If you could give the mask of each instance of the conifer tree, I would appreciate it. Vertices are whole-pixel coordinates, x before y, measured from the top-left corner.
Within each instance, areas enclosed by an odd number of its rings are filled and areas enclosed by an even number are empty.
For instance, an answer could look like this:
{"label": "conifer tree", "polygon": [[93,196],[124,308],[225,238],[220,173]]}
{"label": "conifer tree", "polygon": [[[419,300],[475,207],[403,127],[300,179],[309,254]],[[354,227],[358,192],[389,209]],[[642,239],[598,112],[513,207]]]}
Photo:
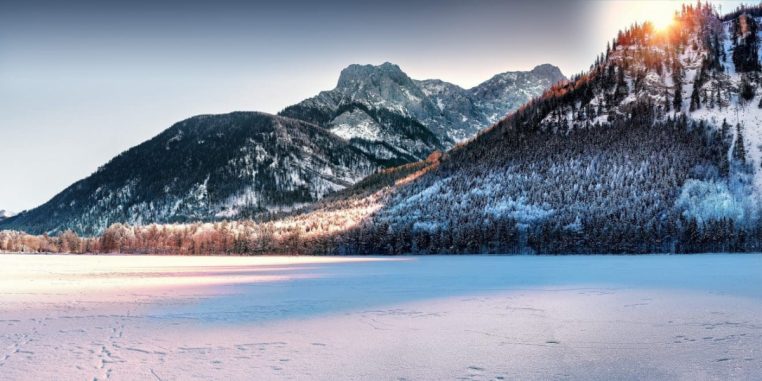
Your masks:
{"label": "conifer tree", "polygon": [[736,127],[736,141],[733,150],[733,158],[742,164],[746,164],[746,156],[745,145],[741,126],[739,122]]}
{"label": "conifer tree", "polygon": [[675,88],[674,92],[673,105],[675,112],[680,112],[682,108],[682,67],[677,59],[673,60],[674,64],[672,72],[673,80]]}
{"label": "conifer tree", "polygon": [[682,87],[680,83],[679,82],[675,84],[675,91],[673,99],[673,105],[675,109],[675,112],[680,112],[682,108]]}
{"label": "conifer tree", "polygon": [[694,87],[691,96],[690,111],[694,111],[701,108],[701,103],[699,95],[698,86],[694,84]]}

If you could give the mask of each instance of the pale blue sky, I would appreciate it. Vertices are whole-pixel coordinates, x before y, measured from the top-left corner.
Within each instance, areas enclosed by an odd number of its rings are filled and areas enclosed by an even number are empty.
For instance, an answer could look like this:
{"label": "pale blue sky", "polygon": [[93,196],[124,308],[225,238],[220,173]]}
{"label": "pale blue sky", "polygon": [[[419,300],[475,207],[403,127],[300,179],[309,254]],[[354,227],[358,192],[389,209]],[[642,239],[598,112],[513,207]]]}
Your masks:
{"label": "pale blue sky", "polygon": [[[88,175],[119,152],[147,140],[175,122],[196,114],[248,110],[274,112],[335,85],[340,69],[352,63],[394,62],[415,79],[438,78],[468,87],[506,70],[527,70],[540,63],[555,63],[567,75],[585,70],[620,28],[679,6],[680,1],[533,0],[529,1],[464,0],[380,1],[370,4],[347,0],[254,2],[237,0],[212,2],[176,1],[135,1],[121,5],[108,5],[101,1],[76,1],[60,2],[31,0],[0,4],[0,208],[18,211],[39,205],[72,183]],[[735,8],[738,2],[722,2],[725,11]]]}

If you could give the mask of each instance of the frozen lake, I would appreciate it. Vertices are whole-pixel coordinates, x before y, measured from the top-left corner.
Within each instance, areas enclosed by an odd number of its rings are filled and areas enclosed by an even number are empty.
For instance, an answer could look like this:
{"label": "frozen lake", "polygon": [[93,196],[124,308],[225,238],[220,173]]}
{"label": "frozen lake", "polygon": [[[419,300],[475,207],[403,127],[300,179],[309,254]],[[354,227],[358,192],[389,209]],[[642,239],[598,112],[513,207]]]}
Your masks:
{"label": "frozen lake", "polygon": [[0,378],[7,380],[111,379],[115,380],[360,379],[383,380],[549,380],[669,379],[688,380],[762,379],[762,255],[503,257],[408,257],[394,258],[73,256],[0,255]]}

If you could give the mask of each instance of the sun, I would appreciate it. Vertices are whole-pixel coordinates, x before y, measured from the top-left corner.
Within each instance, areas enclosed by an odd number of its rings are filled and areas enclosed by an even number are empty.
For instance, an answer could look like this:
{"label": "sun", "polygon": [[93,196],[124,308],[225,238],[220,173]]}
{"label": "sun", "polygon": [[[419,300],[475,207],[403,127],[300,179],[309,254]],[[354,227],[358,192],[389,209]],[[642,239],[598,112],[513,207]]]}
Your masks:
{"label": "sun", "polygon": [[663,32],[669,29],[674,22],[674,14],[671,12],[665,12],[661,13],[656,13],[650,16],[649,20],[652,24],[654,28],[657,32]]}
{"label": "sun", "polygon": [[675,26],[675,15],[681,8],[683,4],[688,4],[695,3],[695,0],[608,0],[597,2],[599,6],[598,11],[603,22],[599,25],[601,34],[608,35],[635,23],[643,24],[641,23],[648,21],[652,24],[655,32],[659,33],[663,33]]}

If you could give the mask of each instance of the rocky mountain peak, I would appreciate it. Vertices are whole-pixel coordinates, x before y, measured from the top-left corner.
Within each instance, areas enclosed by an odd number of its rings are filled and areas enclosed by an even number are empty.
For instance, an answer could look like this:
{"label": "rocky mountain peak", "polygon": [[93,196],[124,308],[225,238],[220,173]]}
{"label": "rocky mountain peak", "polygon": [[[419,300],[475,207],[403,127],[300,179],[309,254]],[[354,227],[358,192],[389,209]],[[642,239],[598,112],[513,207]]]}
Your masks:
{"label": "rocky mountain peak", "polygon": [[558,67],[548,63],[535,66],[531,71],[532,74],[549,79],[553,83],[566,79],[566,78]]}
{"label": "rocky mountain peak", "polygon": [[383,81],[384,79],[388,79],[400,85],[408,85],[412,84],[412,80],[402,71],[398,65],[387,62],[382,63],[384,64],[378,65],[365,64],[367,65],[355,64],[350,65],[341,71],[338,82],[337,88],[354,88],[359,83],[365,83],[369,82],[376,83]]}

